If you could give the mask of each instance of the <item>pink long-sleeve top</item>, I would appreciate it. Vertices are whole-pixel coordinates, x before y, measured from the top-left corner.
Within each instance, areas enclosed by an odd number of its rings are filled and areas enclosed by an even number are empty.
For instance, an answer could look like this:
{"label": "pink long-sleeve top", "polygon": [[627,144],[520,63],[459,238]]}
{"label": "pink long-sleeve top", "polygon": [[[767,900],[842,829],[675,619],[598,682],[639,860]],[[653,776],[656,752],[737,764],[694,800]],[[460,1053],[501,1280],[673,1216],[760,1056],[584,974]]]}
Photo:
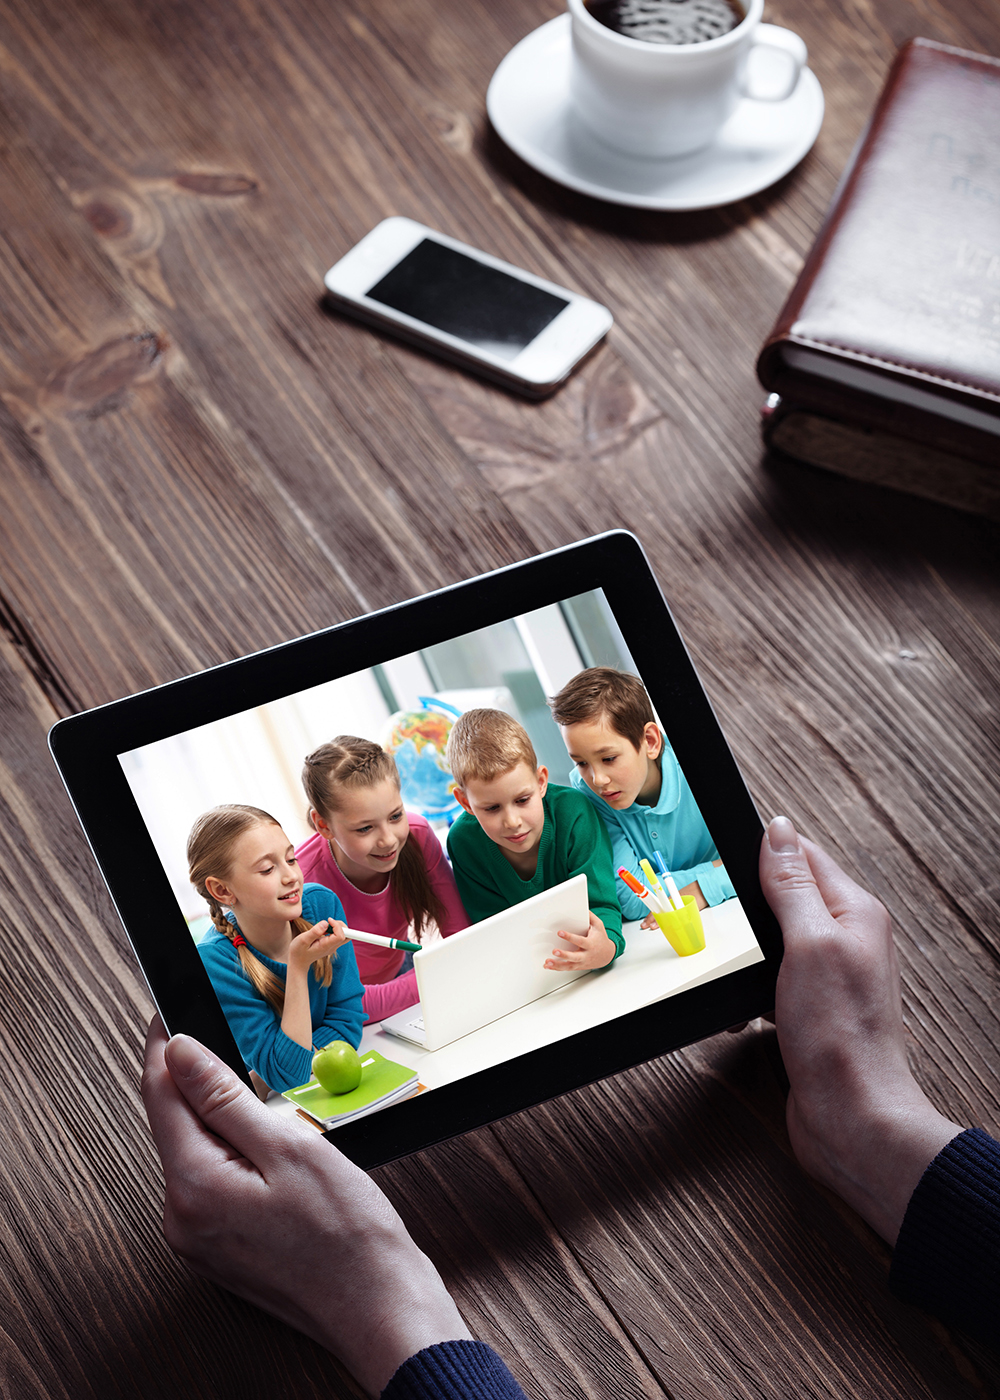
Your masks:
{"label": "pink long-sleeve top", "polygon": [[[304,880],[324,885],[340,898],[349,927],[407,941],[408,920],[393,898],[391,877],[385,889],[372,895],[358,888],[341,871],[334,858],[328,841],[317,832],[295,850]],[[364,990],[362,1007],[369,1022],[379,1021],[418,1002],[419,997],[414,971],[396,977],[404,958],[403,951],[355,942],[353,947]],[[423,816],[408,812],[409,840],[416,842],[423,856],[431,884],[446,911],[439,931],[446,937],[469,925],[450,867],[437,837]]]}

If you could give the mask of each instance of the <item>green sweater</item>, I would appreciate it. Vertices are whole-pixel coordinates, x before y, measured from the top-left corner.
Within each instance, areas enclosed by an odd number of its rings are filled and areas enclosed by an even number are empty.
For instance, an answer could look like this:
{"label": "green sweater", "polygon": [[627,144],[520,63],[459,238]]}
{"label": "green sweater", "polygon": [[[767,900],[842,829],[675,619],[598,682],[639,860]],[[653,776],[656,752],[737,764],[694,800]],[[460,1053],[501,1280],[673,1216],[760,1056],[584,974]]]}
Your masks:
{"label": "green sweater", "polygon": [[550,784],[543,799],[545,818],[539,843],[536,873],[529,879],[522,878],[470,813],[462,813],[449,830],[447,845],[461,899],[470,920],[477,923],[507,908],[582,873],[588,877],[588,906],[602,921],[618,955],[624,950],[621,913],[617,897],[610,839],[604,822],[584,794],[568,787]]}

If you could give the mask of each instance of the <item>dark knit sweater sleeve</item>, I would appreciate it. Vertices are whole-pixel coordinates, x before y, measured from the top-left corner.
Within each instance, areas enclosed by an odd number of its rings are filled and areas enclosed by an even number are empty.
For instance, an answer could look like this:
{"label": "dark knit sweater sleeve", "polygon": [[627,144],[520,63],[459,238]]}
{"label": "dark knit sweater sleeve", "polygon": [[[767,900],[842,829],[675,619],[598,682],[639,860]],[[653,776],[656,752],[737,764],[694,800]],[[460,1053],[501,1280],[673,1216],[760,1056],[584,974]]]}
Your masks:
{"label": "dark knit sweater sleeve", "polygon": [[970,1129],[952,1139],[926,1169],[909,1202],[893,1256],[889,1281],[891,1290],[903,1300],[923,1308],[995,1348],[1000,1334],[1000,1143],[979,1129]]}
{"label": "dark knit sweater sleeve", "polygon": [[381,1400],[526,1400],[525,1394],[499,1356],[487,1345],[478,1341],[463,1340],[439,1343],[416,1353],[398,1368],[381,1394]]}

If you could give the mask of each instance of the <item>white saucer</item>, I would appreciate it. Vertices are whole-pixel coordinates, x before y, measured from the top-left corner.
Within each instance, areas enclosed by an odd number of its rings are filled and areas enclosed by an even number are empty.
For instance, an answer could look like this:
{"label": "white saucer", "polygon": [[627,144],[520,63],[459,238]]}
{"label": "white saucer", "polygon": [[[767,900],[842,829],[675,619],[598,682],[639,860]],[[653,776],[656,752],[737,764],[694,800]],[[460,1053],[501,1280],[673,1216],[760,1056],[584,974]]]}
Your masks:
{"label": "white saucer", "polygon": [[565,13],[531,32],[507,54],[494,73],[487,94],[487,110],[493,126],[505,143],[530,166],[564,186],[615,204],[659,210],[698,210],[731,203],[766,189],[793,168],[813,146],[823,121],[824,101],[820,83],[809,68],[803,70],[794,93],[785,101],[772,103],[743,99],[709,148],[688,156],[659,160],[631,157],[604,146],[575,120],[569,106],[570,18]]}

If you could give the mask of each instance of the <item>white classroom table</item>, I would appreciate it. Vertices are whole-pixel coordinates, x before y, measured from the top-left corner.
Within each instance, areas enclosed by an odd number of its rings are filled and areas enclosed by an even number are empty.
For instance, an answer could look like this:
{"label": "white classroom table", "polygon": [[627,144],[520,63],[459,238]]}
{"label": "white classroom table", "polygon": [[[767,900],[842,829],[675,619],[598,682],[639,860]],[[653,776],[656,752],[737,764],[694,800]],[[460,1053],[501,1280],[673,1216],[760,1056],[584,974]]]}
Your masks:
{"label": "white classroom table", "polygon": [[[380,1022],[365,1026],[359,1053],[373,1051],[416,1070],[428,1091],[661,1000],[713,978],[764,960],[738,898],[701,911],[707,947],[699,953],[680,958],[657,928],[644,931],[638,921],[623,925],[627,948],[608,969],[588,974],[431,1053],[383,1031]],[[276,1093],[266,1102],[278,1112],[295,1117],[293,1105]]]}

